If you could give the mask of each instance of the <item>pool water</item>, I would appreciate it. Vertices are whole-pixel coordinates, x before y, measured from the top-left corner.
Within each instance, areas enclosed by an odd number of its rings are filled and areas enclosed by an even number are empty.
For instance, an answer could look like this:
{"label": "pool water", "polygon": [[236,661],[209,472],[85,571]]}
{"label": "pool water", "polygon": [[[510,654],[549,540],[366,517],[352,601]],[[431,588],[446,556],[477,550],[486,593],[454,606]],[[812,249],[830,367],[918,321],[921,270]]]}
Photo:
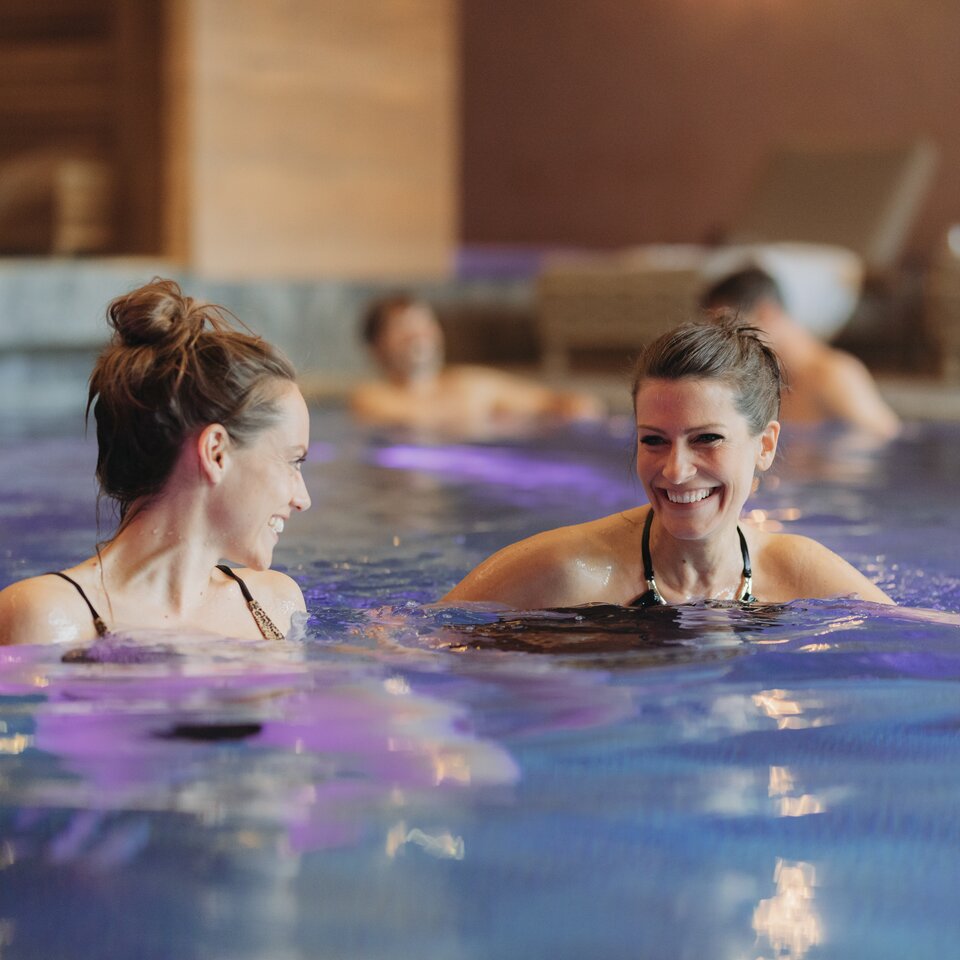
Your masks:
{"label": "pool water", "polygon": [[[839,432],[787,433],[777,467],[751,503],[753,521],[814,536],[846,556],[900,602],[895,610],[842,598],[749,609],[720,604],[642,612],[611,608],[510,615],[427,606],[493,549],[541,529],[594,517],[641,502],[626,422],[478,443],[420,443],[401,435],[360,435],[339,411],[317,411],[307,479],[314,509],[289,523],[275,559],[303,585],[310,613],[298,634],[281,645],[145,632],[98,643],[95,664],[62,664],[58,648],[0,649],[0,958],[28,958],[531,958],[940,958],[954,955],[960,932],[955,899],[960,873],[960,586],[955,560],[960,524],[954,491],[960,465],[960,428],[920,424],[887,448],[872,449]],[[0,432],[1,583],[71,564],[89,554],[95,535],[92,442],[48,430]]]}

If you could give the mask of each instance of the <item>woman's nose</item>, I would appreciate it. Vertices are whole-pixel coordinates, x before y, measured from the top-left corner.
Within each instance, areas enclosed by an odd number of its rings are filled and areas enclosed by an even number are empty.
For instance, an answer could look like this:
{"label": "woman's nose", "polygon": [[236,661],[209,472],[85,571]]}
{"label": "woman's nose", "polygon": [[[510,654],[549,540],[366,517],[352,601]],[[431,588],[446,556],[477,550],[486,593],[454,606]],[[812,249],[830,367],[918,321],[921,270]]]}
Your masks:
{"label": "woman's nose", "polygon": [[311,499],[307,490],[302,474],[298,474],[298,481],[297,486],[291,499],[291,504],[297,511],[306,511],[311,505]]}
{"label": "woman's nose", "polygon": [[680,484],[692,478],[697,471],[689,451],[681,444],[674,444],[671,448],[662,471],[664,478],[673,484]]}

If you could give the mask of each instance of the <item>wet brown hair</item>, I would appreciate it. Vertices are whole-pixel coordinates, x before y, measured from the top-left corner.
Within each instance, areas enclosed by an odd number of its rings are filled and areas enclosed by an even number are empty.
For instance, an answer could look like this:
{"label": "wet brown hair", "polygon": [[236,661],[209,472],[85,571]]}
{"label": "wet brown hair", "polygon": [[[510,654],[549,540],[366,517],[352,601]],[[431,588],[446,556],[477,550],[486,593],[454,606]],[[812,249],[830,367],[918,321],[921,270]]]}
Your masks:
{"label": "wet brown hair", "polygon": [[638,390],[647,379],[715,379],[723,381],[733,389],[736,409],[747,419],[753,436],[760,434],[770,421],[779,419],[781,394],[785,382],[779,357],[764,340],[761,331],[740,321],[734,313],[713,313],[710,321],[692,322],[676,328],[646,346],[635,364],[632,394],[635,405]]}
{"label": "wet brown hair", "polygon": [[122,526],[133,502],[159,494],[166,482],[189,434],[212,423],[222,423],[233,441],[242,447],[277,419],[280,381],[295,381],[294,367],[279,351],[258,336],[235,329],[225,308],[186,297],[174,280],[156,278],[149,283],[110,302],[106,317],[114,332],[108,346],[99,355],[89,381],[87,416],[93,408],[98,440],[97,476],[102,494],[117,501]]}

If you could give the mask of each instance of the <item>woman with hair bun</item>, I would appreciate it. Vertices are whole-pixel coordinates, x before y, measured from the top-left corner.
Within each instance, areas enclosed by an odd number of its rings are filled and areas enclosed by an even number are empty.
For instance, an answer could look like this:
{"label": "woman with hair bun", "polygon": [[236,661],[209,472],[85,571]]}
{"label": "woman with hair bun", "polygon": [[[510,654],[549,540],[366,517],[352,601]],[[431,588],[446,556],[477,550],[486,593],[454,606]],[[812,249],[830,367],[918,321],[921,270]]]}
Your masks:
{"label": "woman with hair bun", "polygon": [[[91,373],[87,409],[96,420],[100,495],[110,497],[118,506],[119,524],[114,535],[98,547],[95,555],[70,569],[20,581],[0,592],[0,643],[76,642],[131,628],[165,628],[246,638],[283,639],[294,612],[306,609],[300,589],[290,577],[269,569],[275,545],[291,514],[311,506],[301,472],[309,441],[309,414],[289,360],[263,339],[232,327],[223,308],[188,298],[173,280],[156,279],[111,303],[106,314],[114,333]],[[235,571],[220,562],[223,558],[246,568]]]}
{"label": "woman with hair bun", "polygon": [[739,521],[757,474],[771,467],[778,443],[781,378],[780,360],[753,329],[730,317],[678,327],[647,346],[636,364],[633,392],[637,434],[636,469],[650,503],[594,521],[547,531],[504,548],[471,571],[442,602],[494,601],[519,610],[565,607],[595,602],[644,607],[709,599],[780,603],[796,599],[856,595],[865,600],[891,604],[890,598],[855,568],[821,544],[806,537],[765,532]]}

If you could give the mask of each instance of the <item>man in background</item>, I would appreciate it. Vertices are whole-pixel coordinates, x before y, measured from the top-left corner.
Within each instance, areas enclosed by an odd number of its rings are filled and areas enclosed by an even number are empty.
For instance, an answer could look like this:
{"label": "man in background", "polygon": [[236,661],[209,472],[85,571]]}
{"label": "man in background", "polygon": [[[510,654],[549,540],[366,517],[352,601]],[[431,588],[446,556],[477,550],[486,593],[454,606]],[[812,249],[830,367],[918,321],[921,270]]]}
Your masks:
{"label": "man in background", "polygon": [[533,420],[592,420],[604,415],[602,405],[593,397],[575,392],[557,391],[539,383],[492,368],[472,365],[446,365],[444,361],[444,335],[431,306],[407,294],[399,294],[373,302],[364,315],[362,335],[381,373],[381,379],[359,384],[350,395],[350,405],[355,414],[368,422],[419,427],[457,433],[502,429]]}
{"label": "man in background", "polygon": [[781,359],[785,370],[788,388],[783,398],[782,408],[784,421],[815,423],[826,421],[842,422],[882,439],[889,439],[899,433],[900,419],[882,397],[871,374],[860,360],[850,354],[827,345],[791,318],[786,309],[781,292],[771,276],[758,267],[748,267],[717,281],[701,297],[701,306],[706,312],[731,311],[745,322],[761,330]]}

